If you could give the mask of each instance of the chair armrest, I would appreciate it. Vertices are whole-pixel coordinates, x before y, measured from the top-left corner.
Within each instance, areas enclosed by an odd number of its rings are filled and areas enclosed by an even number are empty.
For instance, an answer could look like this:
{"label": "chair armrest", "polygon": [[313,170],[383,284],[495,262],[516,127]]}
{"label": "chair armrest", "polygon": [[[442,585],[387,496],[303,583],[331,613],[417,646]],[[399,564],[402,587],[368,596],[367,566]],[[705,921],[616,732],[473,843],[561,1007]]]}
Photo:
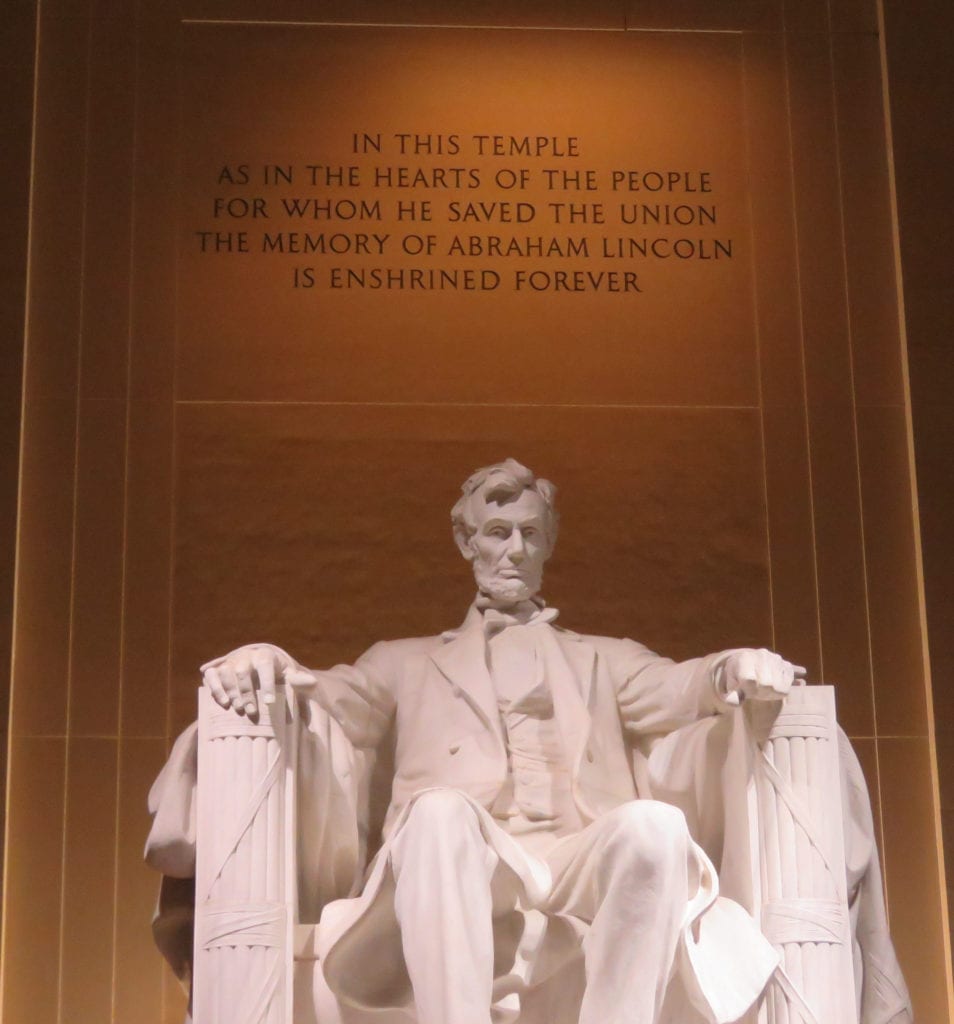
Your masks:
{"label": "chair armrest", "polygon": [[851,1024],[857,1020],[851,930],[847,901],[841,775],[834,692],[831,686],[796,686],[780,706],[760,708],[757,701],[743,711],[752,748],[752,775],[748,795],[753,904],[764,934],[781,953],[782,962],[765,1000],[778,1008],[784,1019]]}
{"label": "chair armrest", "polygon": [[193,991],[193,1019],[204,1024],[292,1024],[294,949],[296,906],[296,701],[286,701],[283,687],[279,687],[273,705],[262,705],[255,720],[218,706],[205,689],[199,691],[196,851],[196,892]]}

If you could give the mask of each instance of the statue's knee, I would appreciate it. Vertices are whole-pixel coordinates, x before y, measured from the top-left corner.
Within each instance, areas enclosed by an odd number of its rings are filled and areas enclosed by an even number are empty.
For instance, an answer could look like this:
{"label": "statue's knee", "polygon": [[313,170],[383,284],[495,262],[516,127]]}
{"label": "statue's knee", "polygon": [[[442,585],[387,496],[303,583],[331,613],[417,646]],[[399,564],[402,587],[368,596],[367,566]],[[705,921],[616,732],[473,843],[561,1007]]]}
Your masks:
{"label": "statue's knee", "polygon": [[[476,811],[467,799],[458,792],[450,789],[433,789],[418,794],[414,799],[403,824],[391,839],[389,849],[390,862],[399,890],[405,893],[419,891],[419,887],[432,888],[453,887],[459,883],[473,887],[480,876],[488,885],[499,858],[484,837]],[[466,864],[466,870],[461,874],[461,866]]]}
{"label": "statue's knee", "polygon": [[408,816],[407,825],[411,827],[456,832],[469,826],[476,826],[477,821],[475,812],[468,800],[458,791],[447,788],[436,788],[420,793],[415,797]]}
{"label": "statue's knee", "polygon": [[613,838],[618,846],[641,858],[650,855],[663,855],[670,853],[684,858],[689,842],[689,835],[685,815],[677,808],[659,801],[647,800],[637,800],[622,805],[611,812]]}

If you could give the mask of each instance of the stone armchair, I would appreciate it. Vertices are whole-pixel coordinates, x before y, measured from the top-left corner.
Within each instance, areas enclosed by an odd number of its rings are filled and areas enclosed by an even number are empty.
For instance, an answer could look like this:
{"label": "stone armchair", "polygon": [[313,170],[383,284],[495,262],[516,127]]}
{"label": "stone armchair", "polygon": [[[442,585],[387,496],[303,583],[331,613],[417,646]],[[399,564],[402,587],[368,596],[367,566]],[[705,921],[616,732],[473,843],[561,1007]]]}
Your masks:
{"label": "stone armchair", "polygon": [[[283,687],[255,721],[220,707],[200,690],[198,722],[181,736],[149,799],[155,818],[146,858],[168,876],[195,879],[193,924],[188,883],[167,881],[155,926],[158,944],[192,989],[191,1011],[194,1024],[372,1024],[335,1000],[321,974],[319,916],[334,913],[334,901],[358,893],[373,838],[372,755],[352,748],[335,722],[312,703],[287,698]],[[779,964],[758,1005],[743,1018],[744,1024],[901,1024],[912,1021],[910,1005],[885,925],[882,889],[869,805],[861,770],[836,721],[832,686],[799,686],[781,703],[756,703],[684,728],[633,756],[639,792],[674,804],[684,811],[691,831],[718,869],[721,891],[750,911],[779,954]],[[500,1022],[521,1020],[519,991],[510,991],[494,1008]],[[408,1024],[406,1014],[375,1013],[375,1024]],[[671,1024],[702,1020],[684,1007]],[[300,776],[318,783],[299,786]]]}

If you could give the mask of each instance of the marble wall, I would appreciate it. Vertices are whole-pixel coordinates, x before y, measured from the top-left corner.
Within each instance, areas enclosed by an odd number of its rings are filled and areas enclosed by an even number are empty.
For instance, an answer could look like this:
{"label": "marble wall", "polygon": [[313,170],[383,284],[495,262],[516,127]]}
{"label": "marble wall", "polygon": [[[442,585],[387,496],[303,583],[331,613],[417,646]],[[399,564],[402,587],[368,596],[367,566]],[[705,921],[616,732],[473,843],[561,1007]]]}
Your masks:
{"label": "marble wall", "polygon": [[[527,3],[516,20],[510,4],[365,4],[195,0],[129,5],[78,1],[42,5],[40,32],[10,749],[3,1007],[10,1019],[153,1022],[178,1020],[184,1002],[149,944],[154,878],[140,865],[146,791],[176,731],[192,717],[197,662],[246,640],[270,638],[316,666],[354,657],[373,640],[454,626],[469,602],[468,572],[451,545],[448,513],[460,482],[474,466],[512,454],[556,481],[562,490],[563,534],[546,589],[570,627],[636,637],[676,658],[726,646],[773,645],[837,688],[840,718],[858,750],[875,800],[893,931],[921,1020],[944,1019],[950,991],[931,698],[926,670],[906,384],[876,7],[865,0],[717,3]],[[635,261],[641,292],[332,290],[329,257],[200,251],[197,230],[223,231],[213,199],[254,193],[218,179],[222,166],[344,162],[349,137],[367,131],[577,133],[583,152],[573,169],[656,166],[710,171],[719,220],[691,237],[732,237],[731,260]],[[574,231],[493,224],[496,235],[637,235],[589,223]],[[472,154],[389,156],[391,164],[501,166]],[[508,281],[533,261],[514,255],[488,263]],[[523,198],[543,209],[552,198],[532,161],[535,181]],[[315,266],[316,288],[292,288],[294,269]],[[362,253],[347,265],[367,269],[381,263]]]}

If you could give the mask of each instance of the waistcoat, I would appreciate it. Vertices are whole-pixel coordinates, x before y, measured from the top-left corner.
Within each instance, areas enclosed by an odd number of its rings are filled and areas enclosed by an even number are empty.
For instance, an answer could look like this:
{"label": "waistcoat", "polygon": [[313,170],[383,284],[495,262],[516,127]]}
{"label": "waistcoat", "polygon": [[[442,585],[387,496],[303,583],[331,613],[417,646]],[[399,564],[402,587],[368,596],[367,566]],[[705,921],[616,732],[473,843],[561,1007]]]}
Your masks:
{"label": "waistcoat", "polygon": [[571,790],[571,772],[564,743],[555,718],[550,683],[543,675],[544,660],[539,656],[536,639],[539,627],[517,624],[505,628],[488,641],[491,676],[497,696],[508,756],[508,779],[491,811],[503,828],[535,853],[541,854],[561,836],[578,831],[583,827]]}

